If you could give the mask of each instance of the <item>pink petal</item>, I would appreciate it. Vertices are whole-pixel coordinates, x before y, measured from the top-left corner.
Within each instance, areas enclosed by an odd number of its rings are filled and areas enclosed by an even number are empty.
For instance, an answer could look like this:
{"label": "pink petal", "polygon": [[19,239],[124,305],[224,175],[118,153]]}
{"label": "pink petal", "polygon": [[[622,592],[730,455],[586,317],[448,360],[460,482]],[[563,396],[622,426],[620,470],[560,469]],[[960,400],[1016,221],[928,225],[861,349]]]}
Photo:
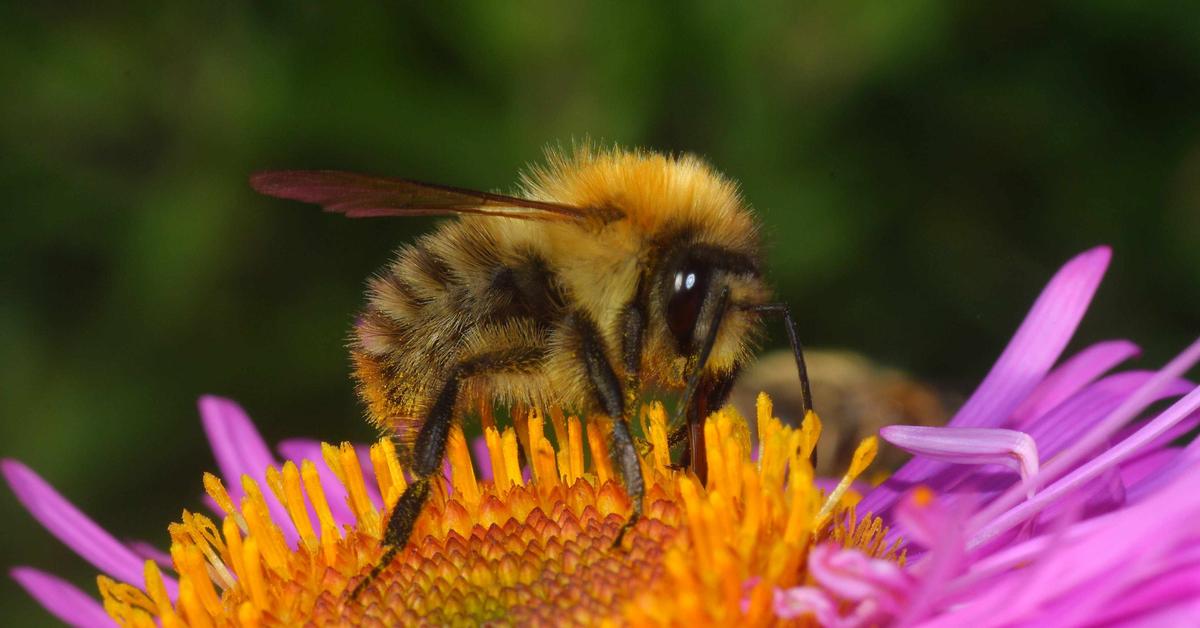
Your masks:
{"label": "pink petal", "polygon": [[1034,497],[993,518],[985,511],[976,515],[970,523],[975,531],[969,546],[975,546],[1016,525],[1043,510],[1052,503],[1071,491],[1131,457],[1151,441],[1185,418],[1200,407],[1200,388],[1197,388],[1158,416],[1147,423],[1133,435],[1089,460],[1063,477],[1045,487]]}
{"label": "pink petal", "polygon": [[[1134,592],[1142,580],[1157,577],[1200,562],[1196,549],[1200,536],[1193,524],[1200,516],[1200,502],[1191,479],[1184,476],[1142,503],[1097,519],[1083,521],[1076,526],[1084,533],[1075,535],[1070,528],[1056,538],[1048,538],[1039,554],[1026,554],[1034,560],[1035,570],[1020,568],[1008,572],[1003,582],[975,595],[975,602],[960,612],[942,618],[944,625],[956,625],[985,619],[995,623],[1019,622],[1056,599],[1063,601],[1065,608],[1079,608],[1086,604],[1096,608],[1122,599]],[[1012,566],[1021,557],[1010,550],[1006,558]],[[1024,546],[1036,550],[1036,544],[1031,542]]]}
{"label": "pink petal", "polygon": [[[54,536],[87,561],[116,580],[135,583],[143,581],[144,560],[100,527],[68,501],[32,470],[15,460],[5,459],[0,464],[0,470],[16,496],[34,518]],[[177,586],[173,579],[164,578],[169,592],[174,595]]]}
{"label": "pink petal", "polygon": [[[994,521],[987,526],[990,531],[1013,525],[1020,520],[1017,513],[1032,514],[1044,507],[1047,499],[1051,499],[1099,474],[1107,468],[1146,451],[1146,447],[1194,412],[1200,405],[1196,399],[1197,391],[1192,392],[1118,445],[1076,468],[1079,461],[1092,454],[1175,381],[1200,358],[1200,339],[1198,339],[1128,397],[1092,429],[1047,463],[1039,473],[1037,480],[1040,486],[1046,486],[1053,482],[1058,486],[1049,498],[1044,493],[1034,502],[1011,508],[1022,499],[1012,490],[997,498],[973,518],[973,526],[983,526],[985,522],[1003,518],[1003,525]],[[1059,478],[1070,478],[1070,482],[1054,481]],[[977,536],[972,543],[983,540]],[[1010,508],[1009,513],[999,514]]]}
{"label": "pink petal", "polygon": [[[1111,257],[1111,250],[1104,245],[1080,254],[1065,264],[1047,284],[1004,351],[984,380],[949,424],[959,427],[992,427],[1002,425],[1043,379],[1072,336],[1104,274]],[[909,462],[884,483],[866,496],[859,506],[864,511],[884,513],[893,505],[901,493],[945,468],[945,462],[918,459]]]}
{"label": "pink petal", "polygon": [[489,450],[488,450],[485,437],[479,436],[474,439],[471,444],[471,448],[475,463],[479,470],[481,480],[489,482],[493,480],[492,470]]}
{"label": "pink petal", "polygon": [[838,617],[836,604],[821,590],[813,587],[804,586],[774,591],[773,609],[776,615],[784,619],[793,619],[811,615],[821,626],[829,626],[836,625]]}
{"label": "pink petal", "polygon": [[299,537],[285,509],[270,491],[266,482],[266,470],[268,466],[279,466],[259,432],[242,408],[232,400],[210,395],[200,397],[199,408],[203,426],[211,446],[227,490],[236,503],[244,496],[240,478],[245,475],[253,479],[261,488],[272,519],[283,532],[289,544],[295,547]]}
{"label": "pink petal", "polygon": [[873,600],[885,610],[890,612],[899,609],[913,583],[898,565],[890,561],[874,559],[857,550],[843,548],[835,544],[825,543],[813,548],[808,557],[809,572],[817,583],[840,599],[855,602]]}
{"label": "pink petal", "polygon": [[[1145,621],[1156,620],[1160,626],[1184,626],[1200,617],[1200,565],[1194,564],[1187,567],[1156,575],[1132,587],[1126,594],[1108,601],[1101,613],[1091,619],[1095,624],[1119,621],[1129,621],[1135,618]],[[1175,609],[1174,613],[1163,613],[1169,609]],[[1180,611],[1191,609],[1188,615]]]}
{"label": "pink petal", "polygon": [[[1057,478],[1105,443],[1150,404],[1163,397],[1161,393],[1177,383],[1182,375],[1200,360],[1200,337],[1173,359],[1141,387],[1132,393],[1121,406],[1116,409],[1093,429],[1047,464],[1043,472],[1046,480]],[[1154,437],[1160,437],[1176,424],[1188,417],[1176,416],[1168,423],[1163,424],[1163,430],[1154,433]],[[1146,444],[1138,440],[1139,446]],[[1149,432],[1137,431],[1145,434]]]}
{"label": "pink petal", "polygon": [[901,617],[894,624],[899,627],[912,625],[921,621],[933,607],[948,582],[962,571],[967,560],[963,532],[964,517],[958,509],[950,510],[940,496],[930,500],[919,498],[917,493],[909,492],[900,502],[896,511],[896,523],[929,551],[922,560],[919,573],[912,566],[908,570],[918,577],[919,583],[910,594]]}
{"label": "pink petal", "polygon": [[1049,374],[1013,413],[1011,427],[1022,429],[1032,420],[1044,414],[1117,365],[1140,354],[1139,346],[1126,340],[1114,340],[1095,344],[1071,357]]}
{"label": "pink petal", "polygon": [[[1144,371],[1129,371],[1103,378],[1043,416],[1037,418],[1024,430],[1034,438],[1044,459],[1049,459],[1078,441],[1104,421],[1135,392],[1144,386],[1155,377],[1155,373]],[[1146,403],[1152,403],[1166,398],[1182,396],[1193,389],[1196,385],[1177,379],[1150,395]]]}
{"label": "pink petal", "polygon": [[1165,465],[1158,468],[1154,474],[1129,487],[1127,498],[1130,502],[1140,502],[1146,497],[1154,494],[1163,487],[1172,483],[1182,474],[1192,472],[1200,463],[1200,438],[1194,440],[1186,447],[1181,450],[1174,450],[1177,455]]}
{"label": "pink petal", "polygon": [[1031,495],[1034,487],[1028,481],[1038,472],[1038,456],[1037,445],[1028,434],[1014,430],[995,428],[978,428],[907,426],[885,426],[880,432],[881,437],[896,446],[916,455],[954,464],[999,464],[1018,472]]}
{"label": "pink petal", "polygon": [[169,553],[148,542],[139,540],[126,540],[128,547],[144,560],[152,560],[161,567],[170,569],[174,569],[173,561]]}
{"label": "pink petal", "polygon": [[1044,378],[1069,341],[1086,311],[1111,259],[1111,248],[1102,245],[1081,254],[1066,263],[1047,284],[1004,351],[978,388],[954,417],[953,425],[964,427],[981,427],[997,425],[1006,420],[1019,405]]}
{"label": "pink petal", "polygon": [[1121,478],[1126,486],[1135,486],[1144,480],[1157,475],[1174,461],[1182,453],[1182,449],[1176,448],[1164,448],[1135,458],[1126,463],[1121,465],[1120,470]]}
{"label": "pink petal", "polygon": [[70,583],[57,577],[30,567],[17,567],[10,570],[10,575],[34,598],[47,610],[63,622],[72,626],[91,628],[100,626],[107,627],[115,626],[116,622],[108,616],[99,602]]}

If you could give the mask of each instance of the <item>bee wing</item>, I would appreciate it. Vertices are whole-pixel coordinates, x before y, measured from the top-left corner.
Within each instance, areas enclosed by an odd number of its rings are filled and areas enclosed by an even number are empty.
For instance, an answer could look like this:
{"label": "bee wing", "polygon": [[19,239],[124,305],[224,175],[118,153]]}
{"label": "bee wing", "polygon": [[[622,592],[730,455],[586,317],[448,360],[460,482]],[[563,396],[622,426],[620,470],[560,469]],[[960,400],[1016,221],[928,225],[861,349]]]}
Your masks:
{"label": "bee wing", "polygon": [[582,220],[595,214],[584,208],[550,202],[532,200],[389,177],[382,177],[330,170],[310,171],[269,171],[251,175],[250,184],[255,190],[266,195],[321,205],[327,211],[345,214],[350,217],[407,216],[476,214],[538,220]]}

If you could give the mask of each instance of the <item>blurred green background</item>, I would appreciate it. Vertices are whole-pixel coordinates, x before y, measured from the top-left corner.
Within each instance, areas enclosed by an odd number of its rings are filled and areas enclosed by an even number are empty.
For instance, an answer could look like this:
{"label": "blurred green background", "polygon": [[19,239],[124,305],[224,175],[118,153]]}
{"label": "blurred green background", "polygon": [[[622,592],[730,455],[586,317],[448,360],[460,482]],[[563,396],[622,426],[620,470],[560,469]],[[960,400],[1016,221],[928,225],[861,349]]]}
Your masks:
{"label": "blurred green background", "polygon": [[[511,189],[517,171],[551,142],[585,136],[664,150],[698,152],[738,181],[769,227],[771,276],[798,312],[804,340],[812,345],[850,347],[964,394],[984,374],[1046,278],[1068,257],[1099,242],[1115,245],[1114,266],[1076,342],[1127,336],[1144,345],[1147,365],[1162,361],[1200,329],[1200,13],[1184,4],[1151,8],[1135,2],[1031,2],[989,7],[935,0],[794,6],[767,2],[743,6],[534,2],[516,9],[495,3],[382,9],[339,3],[211,3],[190,9],[142,2],[110,13],[85,5],[6,3],[0,9],[0,252],[0,455],[24,460],[117,536],[166,541],[165,524],[199,502],[201,471],[214,467],[193,406],[199,393],[225,394],[242,402],[271,441],[300,434],[338,440],[370,437],[349,383],[344,341],[366,277],[431,220],[353,222],[252,194],[247,173],[264,168],[329,167],[398,175],[484,189]],[[61,573],[91,590],[92,570],[42,530],[4,489],[0,498],[0,565],[26,564]],[[46,615],[4,578],[0,602],[9,625],[48,622]]]}

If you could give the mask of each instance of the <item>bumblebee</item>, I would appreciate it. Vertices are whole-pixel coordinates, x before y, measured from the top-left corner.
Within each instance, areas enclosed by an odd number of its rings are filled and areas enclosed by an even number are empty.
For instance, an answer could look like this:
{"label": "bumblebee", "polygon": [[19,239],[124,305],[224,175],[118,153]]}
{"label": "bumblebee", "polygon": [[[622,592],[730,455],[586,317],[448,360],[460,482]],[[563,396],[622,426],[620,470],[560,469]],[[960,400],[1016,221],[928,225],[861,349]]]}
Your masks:
{"label": "bumblebee", "polygon": [[726,402],[739,368],[750,359],[766,314],[783,317],[801,380],[805,411],[810,407],[804,363],[793,320],[785,304],[773,302],[762,272],[760,225],[733,183],[697,157],[584,146],[568,152],[549,151],[546,163],[525,173],[515,196],[336,171],[278,171],[253,174],[250,184],[262,194],[316,204],[350,217],[449,215],[457,217],[398,250],[392,262],[368,282],[367,302],[352,331],[351,350],[358,390],[373,424],[393,435],[411,456],[408,467],[415,477],[391,512],[383,542],[389,547],[357,593],[405,546],[440,471],[451,426],[471,403],[568,408],[584,416],[605,415],[612,420],[611,454],[632,502],[632,512],[616,543],[642,513],[644,484],[629,423],[643,390],[679,391],[672,444],[686,441],[683,464],[704,478],[703,419]]}

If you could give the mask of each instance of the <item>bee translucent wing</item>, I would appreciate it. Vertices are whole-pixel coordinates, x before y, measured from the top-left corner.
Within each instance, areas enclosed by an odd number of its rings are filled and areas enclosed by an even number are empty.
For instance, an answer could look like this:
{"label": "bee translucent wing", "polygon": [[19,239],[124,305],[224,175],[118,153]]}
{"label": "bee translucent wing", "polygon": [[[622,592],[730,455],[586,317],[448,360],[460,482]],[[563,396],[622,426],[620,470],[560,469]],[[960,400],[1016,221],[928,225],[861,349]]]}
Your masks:
{"label": "bee translucent wing", "polygon": [[273,171],[257,173],[251,176],[250,183],[255,190],[266,195],[321,205],[327,211],[345,214],[350,217],[403,216],[478,214],[538,220],[582,220],[594,215],[589,210],[564,204],[526,199],[388,177],[381,177],[338,171],[319,170],[315,171]]}

